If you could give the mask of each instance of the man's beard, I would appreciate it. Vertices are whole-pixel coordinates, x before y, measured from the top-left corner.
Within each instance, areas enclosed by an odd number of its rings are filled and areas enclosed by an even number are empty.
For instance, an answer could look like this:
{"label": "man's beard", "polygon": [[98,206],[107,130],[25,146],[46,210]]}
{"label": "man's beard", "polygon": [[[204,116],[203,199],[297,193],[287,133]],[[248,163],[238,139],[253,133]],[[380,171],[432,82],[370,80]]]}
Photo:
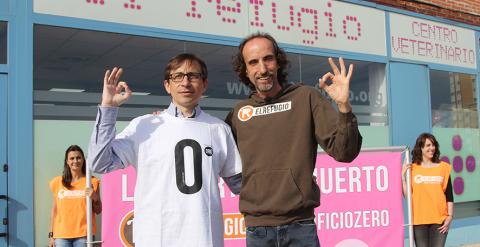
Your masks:
{"label": "man's beard", "polygon": [[257,78],[256,79],[268,77],[269,81],[266,83],[261,83],[257,81],[256,90],[263,93],[270,92],[274,87],[274,77],[271,73],[267,73],[263,75],[262,75]]}
{"label": "man's beard", "polygon": [[271,83],[265,84],[261,84],[257,86],[257,91],[264,93],[269,92],[273,89],[273,82]]}

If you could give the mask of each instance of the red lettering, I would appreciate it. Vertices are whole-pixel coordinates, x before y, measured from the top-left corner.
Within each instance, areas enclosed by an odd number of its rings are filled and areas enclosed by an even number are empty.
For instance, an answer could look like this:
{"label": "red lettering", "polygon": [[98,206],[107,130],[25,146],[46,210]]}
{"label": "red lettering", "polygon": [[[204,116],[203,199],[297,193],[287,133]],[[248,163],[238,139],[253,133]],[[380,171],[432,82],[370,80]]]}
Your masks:
{"label": "red lettering", "polygon": [[420,26],[421,33],[421,37],[429,39],[430,37],[429,29],[429,25],[425,23],[421,23]]}
{"label": "red lettering", "polygon": [[[136,3],[135,4],[136,0],[129,0],[129,2],[123,4],[124,8],[129,9],[135,10],[133,9],[139,10],[141,9],[141,5]],[[99,0],[102,1],[103,3],[103,0]],[[94,0],[92,1],[97,1],[95,0]]]}
{"label": "red lettering", "polygon": [[397,38],[396,41],[398,42],[395,42],[395,39],[392,35],[392,41],[391,39],[392,45],[392,47],[395,53],[399,51],[400,48],[401,38]]}
{"label": "red lettering", "polygon": [[469,61],[471,64],[475,64],[475,54],[474,50],[470,49],[469,52]]}
{"label": "red lettering", "polygon": [[[325,11],[324,14],[324,16],[328,19],[329,31],[325,33],[327,37],[336,37],[336,33],[333,32],[333,16],[332,12]],[[332,3],[330,2],[328,2],[327,5],[328,8],[330,8],[332,7]]]}
{"label": "red lettering", "polygon": [[[260,6],[263,6],[263,1],[253,0],[249,0],[250,4],[254,6],[254,10],[255,20],[250,22],[250,24],[251,26],[262,27],[264,26],[264,23],[260,21],[259,16],[259,12]],[[274,18],[276,14],[274,12],[273,16]]]}
{"label": "red lettering", "polygon": [[444,27],[443,30],[443,38],[446,43],[447,41],[450,42],[449,35],[450,33],[448,28]]}
{"label": "red lettering", "polygon": [[186,16],[188,17],[201,19],[202,18],[202,14],[198,13],[198,9],[197,2],[198,4],[197,0],[192,0],[191,3],[191,12],[189,11],[186,12]]}
{"label": "red lettering", "polygon": [[457,43],[458,39],[458,35],[455,29],[454,29],[450,31],[450,34],[451,40],[453,43]]}
{"label": "red lettering", "polygon": [[415,49],[415,45],[417,42],[417,40],[409,39],[409,40],[411,44],[411,53],[409,54],[416,54]]}
{"label": "red lettering", "polygon": [[87,3],[92,4],[98,4],[103,5],[105,4],[104,0],[86,0]]}
{"label": "red lettering", "polygon": [[426,55],[432,57],[433,57],[432,51],[432,47],[433,48],[431,43],[430,42],[426,42],[426,49],[425,47],[426,51]]}
{"label": "red lettering", "polygon": [[461,58],[460,57],[461,53],[461,49],[457,47],[455,47],[455,56],[454,61],[459,60],[457,61],[461,62]]}
{"label": "red lettering", "polygon": [[408,39],[404,38],[400,38],[399,41],[400,41],[399,44],[401,52],[405,54],[409,54],[409,52],[407,48],[408,48]]}
{"label": "red lettering", "polygon": [[[228,4],[230,5],[222,4],[222,0],[216,0],[216,12],[217,16],[221,17],[222,22],[235,24],[237,21],[235,18],[231,17],[231,13],[240,13],[241,11],[241,3],[235,0],[227,1],[232,3]],[[187,11],[186,14],[187,17],[202,19],[202,15],[198,10],[198,0],[192,0],[191,3],[191,11]],[[214,1],[212,0],[207,0],[208,3],[212,3]]]}
{"label": "red lettering", "polygon": [[283,15],[279,15],[277,9],[277,4],[276,2],[272,2],[272,22],[277,25],[277,29],[279,30],[286,31],[290,31],[290,27],[294,27],[294,8],[291,4],[289,7],[290,22],[289,25],[282,25],[278,23],[278,21],[277,17]]}
{"label": "red lettering", "polygon": [[[217,6],[216,4],[217,11],[217,15],[221,17],[222,13],[228,17],[223,16],[222,18],[222,22],[227,23],[231,23],[235,24],[237,21],[236,19],[232,17],[230,19],[229,13],[240,13],[241,11],[241,3],[234,0],[226,1],[232,3],[229,5],[221,4],[223,0],[216,0]],[[213,0],[208,0],[209,4]]]}
{"label": "red lettering", "polygon": [[[347,39],[356,41],[361,35],[361,26],[360,22],[357,21],[357,17],[353,16],[346,16],[343,21],[343,33],[347,35]],[[355,29],[355,25],[356,27],[357,34],[355,35],[350,35],[349,33],[349,29],[352,30],[350,29]],[[351,23],[353,24],[353,28],[350,25],[350,28],[347,27],[349,27],[349,23]]]}
{"label": "red lettering", "polygon": [[454,61],[455,57],[455,52],[453,48],[452,47],[448,47],[448,58],[446,59]]}
{"label": "red lettering", "polygon": [[[310,40],[306,39],[302,39],[304,44],[313,45],[316,40],[318,40],[318,19],[317,10],[305,8],[301,8],[301,12],[297,12],[298,18],[298,28],[302,28],[302,32],[303,34],[312,35],[314,38]],[[308,29],[303,26],[302,25],[302,16],[303,14],[312,15],[313,17],[313,27],[312,29]]]}
{"label": "red lettering", "polygon": [[415,21],[413,22],[412,23],[412,32],[414,36],[419,36],[420,32],[419,34],[419,31],[415,30],[417,29],[415,28],[419,26],[419,23]]}
{"label": "red lettering", "polygon": [[417,51],[418,55],[423,56],[427,55],[426,54],[426,43],[422,41],[418,40],[420,41],[417,41]]}

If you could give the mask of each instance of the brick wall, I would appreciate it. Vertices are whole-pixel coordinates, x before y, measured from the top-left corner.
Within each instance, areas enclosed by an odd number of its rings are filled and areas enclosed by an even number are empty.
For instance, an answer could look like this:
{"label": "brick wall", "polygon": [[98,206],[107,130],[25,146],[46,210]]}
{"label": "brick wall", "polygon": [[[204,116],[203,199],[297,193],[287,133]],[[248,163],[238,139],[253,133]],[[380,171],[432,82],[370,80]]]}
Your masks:
{"label": "brick wall", "polygon": [[480,0],[369,0],[370,2],[406,10],[419,13],[457,21],[476,26],[480,26]]}

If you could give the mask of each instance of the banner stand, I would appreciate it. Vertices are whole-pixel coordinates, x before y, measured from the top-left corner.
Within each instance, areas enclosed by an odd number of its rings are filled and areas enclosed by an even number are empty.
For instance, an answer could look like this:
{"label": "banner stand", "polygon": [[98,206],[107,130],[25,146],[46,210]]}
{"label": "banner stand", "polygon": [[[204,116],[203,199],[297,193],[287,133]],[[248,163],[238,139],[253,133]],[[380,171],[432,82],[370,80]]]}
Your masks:
{"label": "banner stand", "polygon": [[[411,195],[411,183],[410,185],[411,178],[410,169],[408,169],[407,172],[406,182],[407,186],[407,192],[408,216],[408,224],[403,225],[409,227],[409,247],[414,247],[413,228],[412,218]],[[362,147],[361,152],[405,152],[404,163],[410,164],[410,150],[408,146],[391,146],[393,147],[363,148]],[[101,243],[104,241],[93,241],[92,234],[92,206],[90,197],[86,197],[87,207],[87,247],[93,247],[97,243]],[[86,168],[86,187],[92,187],[91,182],[91,173],[90,168],[88,165]],[[326,153],[322,150],[320,150],[316,153]]]}
{"label": "banner stand", "polygon": [[[87,223],[87,247],[92,247],[97,243],[101,243],[104,241],[93,241],[92,224],[92,202],[90,197],[86,195],[86,199]],[[91,171],[89,166],[87,164],[86,169],[86,188],[92,188],[91,179]]]}
{"label": "banner stand", "polygon": [[[406,181],[407,187],[407,194],[406,196],[407,202],[408,224],[404,224],[404,226],[408,226],[409,233],[408,237],[409,243],[409,247],[414,247],[413,228],[412,215],[411,182],[411,178],[410,167],[407,171]],[[390,146],[388,147],[376,147],[362,148],[360,152],[386,152],[384,151],[391,152],[405,152],[405,158],[404,162],[407,164],[411,164],[410,152],[410,148],[407,146]],[[316,153],[326,153],[322,150]],[[403,184],[402,187],[403,189]]]}

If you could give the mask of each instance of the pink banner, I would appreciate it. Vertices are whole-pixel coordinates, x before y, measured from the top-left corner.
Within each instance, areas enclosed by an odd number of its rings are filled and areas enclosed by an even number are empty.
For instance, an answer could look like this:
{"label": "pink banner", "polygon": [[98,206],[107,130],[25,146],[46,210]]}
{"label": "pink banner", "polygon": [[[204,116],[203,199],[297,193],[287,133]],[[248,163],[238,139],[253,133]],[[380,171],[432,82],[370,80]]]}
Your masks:
{"label": "pink banner", "polygon": [[361,153],[352,163],[341,163],[337,162],[327,155],[318,155],[315,174],[321,191],[321,206],[315,210],[318,234],[322,246],[333,247],[348,247],[403,246],[403,214],[401,184],[401,153]]}
{"label": "pink banner", "polygon": [[[403,215],[401,189],[401,153],[362,153],[352,163],[340,163],[335,161],[327,155],[318,155],[316,168],[314,174],[322,192],[321,197],[322,205],[315,210],[315,218],[320,241],[322,246],[330,247],[403,246]],[[136,176],[133,167],[124,170],[116,171],[103,176],[102,181],[103,210],[102,215],[102,238],[104,247],[115,246],[134,246],[132,242],[133,196]],[[245,246],[245,225],[243,217],[238,211],[238,196],[233,195],[221,179],[219,186],[224,212],[224,235],[226,247],[234,247]]]}
{"label": "pink banner", "polygon": [[133,217],[133,206],[134,192],[136,177],[136,173],[133,167],[130,165],[127,169],[119,170],[103,175],[102,180],[102,200],[103,204],[102,217],[102,246],[106,247],[110,246],[112,247],[125,246],[129,247],[134,246],[132,237]]}

